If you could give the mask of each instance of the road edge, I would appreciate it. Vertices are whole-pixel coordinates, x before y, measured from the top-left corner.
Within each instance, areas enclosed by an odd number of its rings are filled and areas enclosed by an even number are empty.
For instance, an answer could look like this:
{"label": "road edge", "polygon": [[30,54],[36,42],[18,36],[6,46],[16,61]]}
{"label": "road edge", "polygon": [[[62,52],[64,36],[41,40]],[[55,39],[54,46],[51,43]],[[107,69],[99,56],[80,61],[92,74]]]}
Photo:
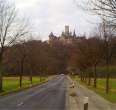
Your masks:
{"label": "road edge", "polygon": [[51,78],[47,78],[46,80],[36,84],[31,85],[31,84],[25,87],[19,88],[11,91],[0,93],[0,96],[5,96],[16,93],[21,92],[25,90],[30,89],[37,86],[41,85],[49,81],[50,79],[51,81]]}
{"label": "road edge", "polygon": [[69,104],[69,94],[68,81],[68,77],[67,75],[66,82],[66,95],[64,96],[66,96],[65,109],[66,110],[70,110],[69,107],[70,109]]}

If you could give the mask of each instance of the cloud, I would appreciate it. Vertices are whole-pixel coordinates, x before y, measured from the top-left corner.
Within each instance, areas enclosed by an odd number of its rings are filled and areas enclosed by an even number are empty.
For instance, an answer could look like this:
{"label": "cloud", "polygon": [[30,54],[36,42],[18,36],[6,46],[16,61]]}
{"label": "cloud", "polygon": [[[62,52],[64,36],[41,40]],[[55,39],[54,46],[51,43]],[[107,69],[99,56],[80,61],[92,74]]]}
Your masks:
{"label": "cloud", "polygon": [[87,33],[89,33],[94,26],[94,25],[89,23],[88,21],[98,21],[98,18],[95,16],[88,15],[87,13],[79,9],[76,5],[73,0],[15,0],[16,6],[19,9],[20,13],[23,13],[25,17],[29,18],[33,25],[33,28],[34,32],[38,33],[41,35],[42,39],[48,39],[48,34],[52,31],[58,35],[59,34],[63,31],[64,27],[64,25],[70,25],[72,30],[75,28],[77,32],[77,33],[82,34],[86,32]]}
{"label": "cloud", "polygon": [[34,6],[34,4],[35,6],[38,1],[39,0],[37,0],[15,0],[15,1],[17,8],[21,8],[19,9],[26,8],[24,9],[29,8],[30,8]]}

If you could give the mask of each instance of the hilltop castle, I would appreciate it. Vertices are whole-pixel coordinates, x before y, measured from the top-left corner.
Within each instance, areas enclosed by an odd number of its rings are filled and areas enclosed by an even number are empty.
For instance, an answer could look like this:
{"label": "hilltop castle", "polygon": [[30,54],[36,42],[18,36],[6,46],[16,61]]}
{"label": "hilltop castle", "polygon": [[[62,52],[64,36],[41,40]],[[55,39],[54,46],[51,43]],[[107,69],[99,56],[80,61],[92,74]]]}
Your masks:
{"label": "hilltop castle", "polygon": [[73,42],[78,40],[79,41],[85,39],[85,37],[78,37],[75,32],[75,29],[72,34],[71,30],[70,32],[69,26],[66,25],[65,27],[65,31],[62,32],[61,36],[58,37],[56,36],[51,32],[49,36],[49,43],[54,42],[60,41],[61,42],[64,44],[72,44]]}

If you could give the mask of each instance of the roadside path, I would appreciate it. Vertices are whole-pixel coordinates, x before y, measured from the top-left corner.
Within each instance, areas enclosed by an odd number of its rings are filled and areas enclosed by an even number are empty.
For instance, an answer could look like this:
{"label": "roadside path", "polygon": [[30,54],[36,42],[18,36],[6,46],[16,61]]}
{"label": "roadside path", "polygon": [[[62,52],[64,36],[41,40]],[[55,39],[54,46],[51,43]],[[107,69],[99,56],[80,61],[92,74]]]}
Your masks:
{"label": "roadside path", "polygon": [[[77,85],[77,82],[75,82],[75,86],[76,86],[73,91],[75,91],[77,96],[78,97],[74,97],[75,99],[75,101],[77,105],[75,105],[79,108],[77,109],[70,109],[73,110],[83,110],[83,105],[84,103],[83,104],[84,97],[88,97],[89,99],[89,109],[87,110],[116,110],[116,105],[111,103],[103,98],[103,97],[100,96],[91,90],[90,90],[87,88],[78,83]],[[69,79],[72,83],[72,80],[69,76]]]}

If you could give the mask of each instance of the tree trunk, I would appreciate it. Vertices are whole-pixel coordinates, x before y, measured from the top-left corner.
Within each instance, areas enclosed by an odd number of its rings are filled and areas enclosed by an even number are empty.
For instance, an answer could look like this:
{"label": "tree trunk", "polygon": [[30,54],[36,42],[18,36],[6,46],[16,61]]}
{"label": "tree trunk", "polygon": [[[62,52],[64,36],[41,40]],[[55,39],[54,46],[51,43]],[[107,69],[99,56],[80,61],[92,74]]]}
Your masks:
{"label": "tree trunk", "polygon": [[3,52],[3,48],[1,48],[0,57],[0,92],[4,91],[3,90],[3,73],[2,60]]}
{"label": "tree trunk", "polygon": [[89,72],[89,76],[88,79],[89,77],[88,82],[89,87],[91,84],[91,76]]}
{"label": "tree trunk", "polygon": [[85,75],[85,82],[87,82],[87,72]]}
{"label": "tree trunk", "polygon": [[0,92],[4,91],[3,90],[3,83],[2,85],[3,81],[2,73],[0,73]]}
{"label": "tree trunk", "polygon": [[81,82],[82,80],[82,71],[80,74]]}
{"label": "tree trunk", "polygon": [[109,65],[107,65],[107,69],[106,80],[106,91],[107,95],[109,92],[109,81],[110,77],[109,72]]}
{"label": "tree trunk", "polygon": [[81,82],[83,79],[83,73],[81,71]]}
{"label": "tree trunk", "polygon": [[40,74],[40,82],[42,82],[42,76]]}
{"label": "tree trunk", "polygon": [[20,89],[22,86],[22,73],[20,76]]}
{"label": "tree trunk", "polygon": [[82,81],[84,81],[84,71],[82,74]]}
{"label": "tree trunk", "polygon": [[20,70],[21,68],[20,73],[20,83],[19,81],[20,85],[20,89],[22,86],[22,78],[24,70],[24,66],[23,68],[24,62],[24,58],[22,58],[21,61],[21,66]]}
{"label": "tree trunk", "polygon": [[30,80],[31,86],[33,84],[32,77],[32,72],[30,75]]}
{"label": "tree trunk", "polygon": [[97,77],[96,68],[96,64],[94,67],[94,88],[98,87],[97,86]]}
{"label": "tree trunk", "polygon": [[84,73],[84,83],[86,80],[86,73]]}
{"label": "tree trunk", "polygon": [[106,92],[108,95],[109,91],[109,81],[110,77],[109,70],[110,59],[109,54],[109,45],[107,43],[107,47],[106,60],[106,64],[107,68],[106,66],[107,71],[106,76]]}

